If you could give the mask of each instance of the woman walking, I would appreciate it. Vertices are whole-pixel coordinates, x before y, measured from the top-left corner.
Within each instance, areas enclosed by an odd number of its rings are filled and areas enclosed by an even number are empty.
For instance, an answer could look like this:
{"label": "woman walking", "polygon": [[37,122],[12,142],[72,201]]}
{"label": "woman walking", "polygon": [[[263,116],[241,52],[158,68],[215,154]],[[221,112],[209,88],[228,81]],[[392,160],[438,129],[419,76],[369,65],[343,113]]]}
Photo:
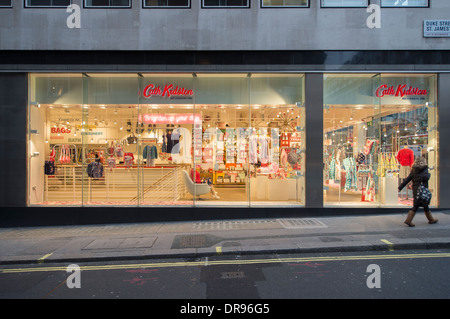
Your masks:
{"label": "woman walking", "polygon": [[414,197],[413,207],[408,213],[407,217],[404,223],[411,227],[415,226],[412,221],[420,205],[424,208],[425,214],[428,220],[429,224],[433,224],[438,222],[438,220],[433,218],[428,206],[430,202],[425,202],[417,197],[417,194],[419,187],[421,184],[428,188],[428,181],[430,178],[430,174],[428,171],[428,166],[425,157],[418,157],[414,162],[411,171],[409,175],[398,188],[399,192],[412,180],[412,186]]}

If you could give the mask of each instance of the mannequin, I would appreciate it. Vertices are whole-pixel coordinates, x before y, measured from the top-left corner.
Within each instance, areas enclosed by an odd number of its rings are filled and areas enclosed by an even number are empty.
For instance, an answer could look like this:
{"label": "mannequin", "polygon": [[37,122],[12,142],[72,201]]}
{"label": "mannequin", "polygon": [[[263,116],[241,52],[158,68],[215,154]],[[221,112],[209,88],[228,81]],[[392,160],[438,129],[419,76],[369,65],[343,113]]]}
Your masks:
{"label": "mannequin", "polygon": [[[399,176],[400,182],[401,182],[408,177],[411,170],[411,167],[414,162],[414,152],[410,149],[409,149],[407,144],[405,143],[402,149],[398,151],[397,155],[396,157],[400,165]],[[406,200],[408,197],[408,191],[406,191]]]}
{"label": "mannequin", "polygon": [[400,164],[400,168],[399,177],[403,179],[404,178],[408,177],[409,173],[410,173],[411,167],[414,162],[414,153],[410,148],[409,150],[408,145],[405,144],[401,150],[397,153],[397,159]]}

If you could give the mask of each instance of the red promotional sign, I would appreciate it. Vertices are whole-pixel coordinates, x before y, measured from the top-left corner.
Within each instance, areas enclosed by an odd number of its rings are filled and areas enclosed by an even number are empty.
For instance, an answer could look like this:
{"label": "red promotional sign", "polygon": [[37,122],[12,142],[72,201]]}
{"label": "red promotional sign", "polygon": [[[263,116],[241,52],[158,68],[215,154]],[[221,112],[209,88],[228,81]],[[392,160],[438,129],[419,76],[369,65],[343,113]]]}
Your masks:
{"label": "red promotional sign", "polygon": [[388,87],[388,85],[384,84],[377,88],[376,92],[375,92],[377,97],[392,96],[398,97],[413,96],[423,96],[428,94],[427,90],[423,90],[418,88],[414,88],[410,85],[408,88],[406,84],[401,84],[396,87],[392,86]]}
{"label": "red promotional sign", "polygon": [[197,114],[191,114],[140,114],[137,121],[142,122],[145,124],[202,124],[201,115]]}
{"label": "red promotional sign", "polygon": [[58,128],[52,127],[51,129],[51,133],[71,133],[71,130],[67,128]]}
{"label": "red promotional sign", "polygon": [[170,98],[173,96],[178,97],[182,96],[186,97],[193,96],[193,90],[188,89],[181,87],[176,86],[175,88],[173,84],[167,84],[163,87],[152,84],[148,84],[143,91],[143,96],[146,98],[150,98],[153,96],[157,96]]}

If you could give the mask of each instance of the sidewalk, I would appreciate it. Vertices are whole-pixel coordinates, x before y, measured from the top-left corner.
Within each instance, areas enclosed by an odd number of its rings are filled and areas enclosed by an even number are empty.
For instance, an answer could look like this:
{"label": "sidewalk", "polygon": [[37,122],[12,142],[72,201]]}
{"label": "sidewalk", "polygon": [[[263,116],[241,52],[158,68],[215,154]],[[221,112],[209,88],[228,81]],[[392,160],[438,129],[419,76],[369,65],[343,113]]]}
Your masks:
{"label": "sidewalk", "polygon": [[304,218],[237,220],[125,224],[47,227],[11,228],[0,228],[0,264],[15,264],[60,262],[75,263],[96,261],[168,258],[196,258],[232,254],[236,255],[274,253],[301,253],[384,250],[450,248],[450,211],[435,210],[432,215],[440,221],[436,224],[429,225],[422,211],[418,212],[414,220],[416,227],[410,228],[403,224],[406,214],[365,216]]}

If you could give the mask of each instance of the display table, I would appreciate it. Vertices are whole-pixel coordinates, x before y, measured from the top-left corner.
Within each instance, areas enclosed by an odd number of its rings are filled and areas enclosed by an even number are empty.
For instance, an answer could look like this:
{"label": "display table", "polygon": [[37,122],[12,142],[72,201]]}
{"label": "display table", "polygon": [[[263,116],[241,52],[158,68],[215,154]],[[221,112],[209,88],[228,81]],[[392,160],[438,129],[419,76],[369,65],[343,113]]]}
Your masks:
{"label": "display table", "polygon": [[297,200],[300,195],[297,193],[297,189],[300,189],[300,184],[298,188],[296,185],[300,183],[300,179],[269,179],[267,175],[259,175],[255,178],[250,178],[250,194],[251,200],[261,200],[280,201]]}

